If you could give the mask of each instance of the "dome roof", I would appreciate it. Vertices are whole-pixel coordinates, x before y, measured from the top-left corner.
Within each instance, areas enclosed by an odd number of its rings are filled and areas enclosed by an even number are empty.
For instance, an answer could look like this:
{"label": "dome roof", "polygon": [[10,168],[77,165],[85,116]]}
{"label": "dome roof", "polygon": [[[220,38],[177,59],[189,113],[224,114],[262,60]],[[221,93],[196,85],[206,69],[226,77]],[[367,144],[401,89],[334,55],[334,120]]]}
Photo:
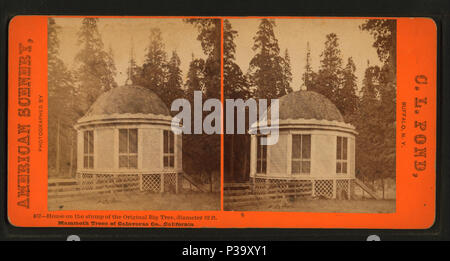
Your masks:
{"label": "dome roof", "polygon": [[344,122],[343,117],[338,109],[329,99],[322,95],[316,92],[310,91],[305,91],[301,90],[287,94],[279,99],[279,120],[288,119],[307,119],[326,120],[333,121]]}
{"label": "dome roof", "polygon": [[96,116],[100,115],[123,114],[148,114],[170,116],[170,112],[162,100],[153,92],[140,86],[132,85],[126,85],[114,88],[102,94],[92,105],[84,117]]}

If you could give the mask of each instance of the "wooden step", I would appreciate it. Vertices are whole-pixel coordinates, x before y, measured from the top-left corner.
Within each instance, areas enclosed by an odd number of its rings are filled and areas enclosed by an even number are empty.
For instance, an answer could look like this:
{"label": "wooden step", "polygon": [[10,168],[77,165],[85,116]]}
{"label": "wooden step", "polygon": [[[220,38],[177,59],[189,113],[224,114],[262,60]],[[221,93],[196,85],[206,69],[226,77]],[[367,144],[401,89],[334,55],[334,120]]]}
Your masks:
{"label": "wooden step", "polygon": [[185,179],[195,187],[201,192],[205,192],[203,188],[201,188],[201,186],[194,181],[192,177],[191,177],[187,174],[184,172],[181,173],[183,178]]}
{"label": "wooden step", "polygon": [[380,199],[372,189],[370,189],[367,185],[357,178],[354,180],[355,184],[357,184],[359,186],[366,192],[375,199]]}

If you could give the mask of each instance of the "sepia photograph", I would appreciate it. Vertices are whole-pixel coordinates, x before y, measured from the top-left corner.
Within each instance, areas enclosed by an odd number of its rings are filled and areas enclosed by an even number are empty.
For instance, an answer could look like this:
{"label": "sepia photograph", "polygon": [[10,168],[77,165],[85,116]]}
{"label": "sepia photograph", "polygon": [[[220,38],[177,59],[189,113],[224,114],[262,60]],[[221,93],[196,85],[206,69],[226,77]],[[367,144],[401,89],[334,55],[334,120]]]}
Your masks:
{"label": "sepia photograph", "polygon": [[[263,103],[270,105],[265,114],[260,109],[257,121],[247,124],[244,134],[226,133],[224,139],[224,211],[268,211],[358,213],[396,213],[396,19],[256,19],[238,18],[224,20],[224,99],[256,100],[259,105]],[[270,144],[265,143],[266,137],[276,134],[276,143]],[[263,130],[272,127],[278,131],[269,135]],[[240,111],[248,116],[251,108]],[[235,124],[232,119],[225,124]]]}
{"label": "sepia photograph", "polygon": [[221,19],[145,18],[55,18],[48,19],[48,210],[220,210],[221,203],[220,192],[221,185],[220,166],[220,135],[174,133],[171,126],[175,113],[171,109],[172,102],[177,99],[193,100],[195,90],[206,98],[220,98]]}
{"label": "sepia photograph", "polygon": [[[396,19],[269,19],[245,18],[223,19],[195,18],[48,18],[48,210],[221,210],[221,160],[223,164],[223,206],[225,211],[269,211],[371,213],[396,213]],[[222,94],[224,99],[222,118],[218,109]],[[183,132],[174,132],[174,118],[178,128],[183,126]],[[225,153],[221,158],[221,145]],[[220,136],[223,129],[223,143]]]}

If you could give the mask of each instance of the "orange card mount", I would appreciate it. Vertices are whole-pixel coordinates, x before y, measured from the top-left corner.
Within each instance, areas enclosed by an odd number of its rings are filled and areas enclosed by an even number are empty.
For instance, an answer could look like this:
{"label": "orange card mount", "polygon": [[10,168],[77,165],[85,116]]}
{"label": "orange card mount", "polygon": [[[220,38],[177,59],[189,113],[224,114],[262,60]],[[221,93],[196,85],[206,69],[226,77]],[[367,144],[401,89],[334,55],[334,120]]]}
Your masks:
{"label": "orange card mount", "polygon": [[[9,26],[8,129],[8,219],[16,227],[92,227],[261,228],[330,228],[425,229],[434,225],[436,209],[436,83],[437,33],[434,21],[426,18],[246,17],[143,17],[15,16]],[[218,114],[225,127],[217,134],[196,133],[195,108],[202,110],[204,130],[213,107],[206,108],[210,97],[222,102],[235,97],[249,99],[278,99],[279,120],[276,144],[266,145],[261,142],[265,136],[251,132],[252,128],[264,129],[261,121],[245,126],[245,133],[224,135],[228,111]],[[193,104],[192,134],[172,132],[170,105],[177,97]],[[195,103],[195,90],[203,91],[202,104]]]}

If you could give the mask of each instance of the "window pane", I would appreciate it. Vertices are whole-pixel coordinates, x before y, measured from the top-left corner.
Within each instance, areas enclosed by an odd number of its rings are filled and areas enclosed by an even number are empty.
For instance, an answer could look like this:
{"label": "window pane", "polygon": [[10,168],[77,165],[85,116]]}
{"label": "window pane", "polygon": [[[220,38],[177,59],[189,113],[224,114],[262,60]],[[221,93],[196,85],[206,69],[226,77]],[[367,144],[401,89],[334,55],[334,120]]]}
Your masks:
{"label": "window pane", "polygon": [[336,164],[336,173],[341,173],[341,164],[342,163],[338,162]]}
{"label": "window pane", "polygon": [[301,156],[301,152],[300,148],[301,144],[301,139],[300,141],[301,136],[299,135],[292,135],[292,158],[295,159],[299,159]]}
{"label": "window pane", "polygon": [[262,171],[260,172],[265,173],[266,173],[266,162],[264,159],[262,162]]}
{"label": "window pane", "polygon": [[347,139],[345,136],[343,139],[343,159],[347,160],[345,159],[347,159]]}
{"label": "window pane", "polygon": [[119,167],[122,168],[128,168],[128,156],[126,155],[120,155],[119,158]]}
{"label": "window pane", "polygon": [[119,153],[127,153],[128,151],[128,130],[126,129],[120,129],[119,132]]}
{"label": "window pane", "polygon": [[174,153],[174,135],[172,131],[170,131],[169,134],[169,151],[170,153]]}
{"label": "window pane", "polygon": [[266,137],[264,136],[258,136],[257,139],[257,158],[260,159],[264,159],[266,156],[266,146],[264,145],[262,145],[261,140],[262,137]]}
{"label": "window pane", "polygon": [[342,164],[342,173],[347,173],[347,164],[348,163],[344,162]]}
{"label": "window pane", "polygon": [[291,172],[295,174],[296,173],[300,173],[300,161],[292,161],[291,168]]}
{"label": "window pane", "polygon": [[169,156],[169,165],[170,167],[174,167],[174,156],[172,155],[173,156]]}
{"label": "window pane", "polygon": [[260,169],[261,163],[260,159],[257,159],[256,166],[256,172],[259,173],[260,173],[261,167]]}
{"label": "window pane", "polygon": [[168,153],[169,149],[168,148],[169,141],[168,140],[168,132],[169,131],[165,130],[163,132],[163,141],[164,139],[163,151],[164,153]]}
{"label": "window pane", "polygon": [[88,156],[84,156],[83,162],[83,166],[84,168],[88,168],[89,166],[89,161]]}
{"label": "window pane", "polygon": [[93,156],[89,156],[89,168],[93,168],[94,166],[94,157]]}
{"label": "window pane", "polygon": [[129,153],[137,153],[138,140],[137,135],[137,129],[130,129],[129,132]]}
{"label": "window pane", "polygon": [[137,168],[137,155],[132,155],[128,157],[128,167],[131,168]]}
{"label": "window pane", "polygon": [[257,160],[257,173],[265,173],[266,171],[266,161],[264,160]]}
{"label": "window pane", "polygon": [[168,156],[164,156],[163,159],[163,163],[164,167],[168,167],[169,163]]}
{"label": "window pane", "polygon": [[336,157],[339,161],[341,158],[341,137],[337,137],[337,147],[336,145],[337,152],[336,150],[337,154],[336,154],[337,156]]}
{"label": "window pane", "polygon": [[301,168],[302,166],[302,170],[301,173],[309,174],[310,172],[310,161],[302,161]]}
{"label": "window pane", "polygon": [[262,145],[262,159],[265,160],[267,159],[267,147],[266,145]]}
{"label": "window pane", "polygon": [[302,135],[302,149],[301,153],[302,159],[310,159],[311,143],[311,135]]}
{"label": "window pane", "polygon": [[94,153],[94,136],[93,131],[88,131],[89,141],[89,152],[90,154]]}
{"label": "window pane", "polygon": [[262,151],[261,153],[262,148],[258,143],[257,148],[257,159],[261,159]]}
{"label": "window pane", "polygon": [[88,154],[89,150],[88,152],[88,140],[89,142],[88,135],[88,131],[84,131],[84,154]]}

